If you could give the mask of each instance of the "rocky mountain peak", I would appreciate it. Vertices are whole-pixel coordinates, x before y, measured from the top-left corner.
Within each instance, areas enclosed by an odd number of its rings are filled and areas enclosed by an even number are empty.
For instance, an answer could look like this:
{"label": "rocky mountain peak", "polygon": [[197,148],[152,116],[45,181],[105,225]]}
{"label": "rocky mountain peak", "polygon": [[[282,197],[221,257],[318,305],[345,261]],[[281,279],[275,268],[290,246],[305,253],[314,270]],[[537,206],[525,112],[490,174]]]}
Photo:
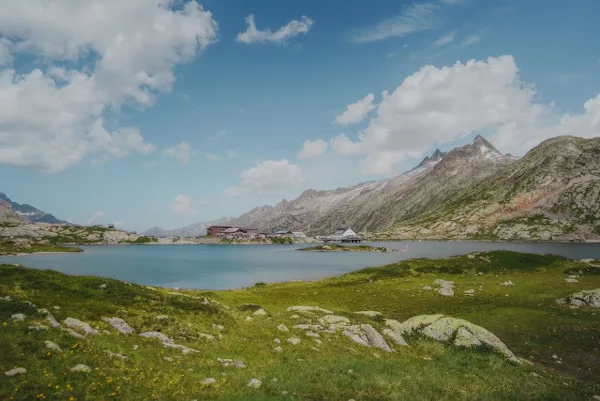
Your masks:
{"label": "rocky mountain peak", "polygon": [[485,152],[492,152],[496,153],[501,154],[499,150],[492,144],[480,135],[477,135],[471,143],[471,144],[479,147],[480,151]]}
{"label": "rocky mountain peak", "polygon": [[426,156],[421,162],[421,163],[414,168],[417,169],[439,161],[443,158],[446,153],[445,152],[441,152],[439,148],[435,150],[431,156]]}

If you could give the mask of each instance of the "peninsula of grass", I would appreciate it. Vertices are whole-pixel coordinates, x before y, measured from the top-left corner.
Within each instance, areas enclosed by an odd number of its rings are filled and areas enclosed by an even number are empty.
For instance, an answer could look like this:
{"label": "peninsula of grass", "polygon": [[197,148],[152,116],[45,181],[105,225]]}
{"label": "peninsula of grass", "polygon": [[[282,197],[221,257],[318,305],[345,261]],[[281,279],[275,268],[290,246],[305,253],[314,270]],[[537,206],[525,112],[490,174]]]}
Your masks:
{"label": "peninsula of grass", "polygon": [[0,256],[23,254],[44,253],[74,253],[83,252],[82,248],[74,247],[60,246],[53,244],[30,244],[26,246],[18,245],[13,243],[7,242],[0,242]]}
{"label": "peninsula of grass", "polygon": [[300,251],[325,252],[388,252],[387,248],[383,247],[375,247],[368,245],[346,245],[330,244],[321,245],[312,247],[297,249]]}
{"label": "peninsula of grass", "polygon": [[[5,400],[323,400],[591,400],[600,393],[600,309],[573,309],[555,302],[575,292],[600,288],[600,276],[593,270],[600,262],[584,263],[555,256],[496,251],[437,260],[415,259],[316,281],[257,285],[245,289],[224,291],[179,290],[148,287],[100,277],[73,276],[9,265],[0,266],[0,399]],[[359,345],[341,332],[329,332],[316,328],[324,312],[288,310],[297,305],[320,306],[355,324],[367,324],[383,334],[388,318],[401,322],[418,315],[440,314],[465,319],[494,333],[518,357],[531,363],[516,364],[486,349],[462,349],[450,344],[416,336],[404,336],[409,346],[394,345],[395,353]],[[69,316],[90,324],[95,333],[76,338],[66,330]],[[447,298],[423,287],[434,286],[435,279],[453,280],[455,295]],[[188,353],[139,334],[154,331],[170,338],[175,345],[195,350]],[[121,334],[102,317],[118,317],[135,331],[129,334]],[[4,372],[21,367],[27,371],[9,378]],[[52,328],[46,314],[51,313],[62,326]],[[90,368],[86,373],[71,370],[80,363]],[[320,337],[302,328],[297,325],[310,325]],[[571,274],[577,274],[577,283],[564,281]],[[10,318],[23,313],[23,320]],[[48,340],[59,348],[49,349]],[[500,285],[510,280],[514,286]]]}

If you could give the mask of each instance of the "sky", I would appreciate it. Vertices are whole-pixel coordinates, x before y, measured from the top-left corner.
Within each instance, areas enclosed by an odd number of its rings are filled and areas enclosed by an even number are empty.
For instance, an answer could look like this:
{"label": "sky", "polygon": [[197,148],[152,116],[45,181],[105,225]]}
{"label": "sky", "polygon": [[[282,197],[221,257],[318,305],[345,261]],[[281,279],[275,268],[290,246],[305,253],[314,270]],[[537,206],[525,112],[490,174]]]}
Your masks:
{"label": "sky", "polygon": [[141,231],[157,225],[168,229],[243,213],[254,207],[294,198],[307,189],[332,189],[390,177],[412,168],[436,148],[447,150],[470,141],[480,133],[502,151],[520,156],[542,141],[555,135],[600,136],[600,23],[600,2],[593,0],[560,1],[556,0],[424,0],[330,1],[282,2],[278,0],[36,0],[24,1],[0,0],[0,190],[19,203],[27,203],[76,224],[115,224],[125,229]]}

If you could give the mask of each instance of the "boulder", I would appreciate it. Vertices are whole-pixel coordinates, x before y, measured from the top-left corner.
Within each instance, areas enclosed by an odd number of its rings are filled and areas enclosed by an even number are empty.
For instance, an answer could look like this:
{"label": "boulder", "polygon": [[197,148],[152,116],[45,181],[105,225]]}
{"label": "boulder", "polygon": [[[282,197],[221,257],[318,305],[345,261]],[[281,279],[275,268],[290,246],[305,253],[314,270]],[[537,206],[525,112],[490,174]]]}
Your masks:
{"label": "boulder", "polygon": [[454,292],[452,288],[448,287],[442,287],[438,289],[437,290],[437,291],[440,295],[445,296],[454,296]]}
{"label": "boulder", "polygon": [[489,350],[495,352],[516,363],[520,363],[520,361],[499,338],[489,331],[466,320],[446,316],[437,314],[439,315],[422,315],[414,317],[405,321],[397,331],[399,335],[408,334],[413,334],[422,335],[440,342],[448,343],[461,348],[475,348]]}
{"label": "boulder", "polygon": [[61,353],[63,352],[61,348],[58,345],[51,341],[47,340],[45,342],[44,340],[45,347],[51,350],[52,351],[59,353]]}
{"label": "boulder", "polygon": [[91,372],[91,368],[89,366],[82,364],[78,364],[76,365],[70,369],[72,373],[73,372],[85,372],[83,373]]}
{"label": "boulder", "polygon": [[69,317],[63,321],[63,325],[64,324],[68,327],[74,329],[87,335],[89,334],[92,335],[98,335],[99,333],[96,329],[92,328],[89,324],[82,321],[74,318]]}
{"label": "boulder", "polygon": [[46,319],[53,328],[57,328],[61,326],[59,322],[57,321],[53,315],[49,314],[46,317]]}
{"label": "boulder", "polygon": [[123,319],[115,317],[102,317],[101,319],[106,322],[108,323],[119,332],[122,334],[130,334],[135,333],[135,330],[128,325]]}
{"label": "boulder", "polygon": [[217,361],[224,367],[234,367],[242,369],[246,368],[246,365],[241,361],[235,361],[231,359],[224,359],[218,358]]}
{"label": "boulder", "polygon": [[295,345],[297,345],[301,343],[301,340],[297,338],[293,337],[287,340],[290,344]]}
{"label": "boulder", "polygon": [[506,282],[499,284],[502,286],[506,286],[506,287],[510,286],[514,286],[514,283],[511,281],[506,281]]}
{"label": "boulder", "polygon": [[140,334],[140,336],[147,338],[152,338],[157,339],[162,342],[164,343],[168,343],[172,344],[175,342],[167,336],[162,333],[158,332],[145,332]]}
{"label": "boulder", "polygon": [[247,387],[248,387],[257,389],[261,387],[262,383],[263,382],[255,378],[248,380]]}
{"label": "boulder", "polygon": [[355,342],[364,346],[377,348],[387,352],[393,352],[381,334],[370,325],[363,324],[361,325],[355,325],[346,327],[343,334]]}
{"label": "boulder", "polygon": [[329,326],[331,325],[338,326],[346,326],[350,324],[350,320],[346,317],[333,315],[326,315],[319,319],[319,323],[320,323],[325,326]]}
{"label": "boulder", "polygon": [[27,371],[26,369],[21,367],[17,367],[5,372],[5,376],[11,377],[26,373]]}
{"label": "boulder", "polygon": [[284,332],[289,332],[289,329],[284,325],[282,324],[278,326],[278,330]]}
{"label": "boulder", "polygon": [[25,319],[25,315],[21,313],[17,313],[19,314],[15,314],[11,315],[11,319],[14,321],[24,321]]}
{"label": "boulder", "polygon": [[287,309],[287,312],[321,312],[327,314],[333,314],[333,312],[319,307],[317,306],[292,306]]}
{"label": "boulder", "polygon": [[588,290],[578,292],[573,294],[562,300],[557,300],[561,303],[569,304],[571,308],[575,309],[584,307],[595,308],[600,308],[600,288],[596,289]]}
{"label": "boulder", "polygon": [[254,312],[253,311],[253,315],[258,316],[263,316],[267,315],[267,311],[261,308],[262,309],[259,309]]}
{"label": "boulder", "polygon": [[216,384],[216,382],[217,382],[215,378],[205,378],[201,380],[200,383],[203,386],[210,386]]}
{"label": "boulder", "polygon": [[382,331],[384,335],[388,337],[391,340],[397,345],[402,346],[408,346],[407,342],[404,339],[400,334],[395,331],[387,328]]}
{"label": "boulder", "polygon": [[570,278],[564,278],[565,282],[570,283],[578,283],[579,281],[577,279],[569,277]]}

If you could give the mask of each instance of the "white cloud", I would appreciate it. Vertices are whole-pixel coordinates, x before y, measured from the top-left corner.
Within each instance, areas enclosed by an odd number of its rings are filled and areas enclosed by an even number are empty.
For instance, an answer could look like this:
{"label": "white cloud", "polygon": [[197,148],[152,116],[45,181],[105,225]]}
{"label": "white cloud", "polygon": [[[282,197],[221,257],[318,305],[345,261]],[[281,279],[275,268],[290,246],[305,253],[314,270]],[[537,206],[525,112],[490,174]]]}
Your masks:
{"label": "white cloud", "polygon": [[450,44],[450,43],[454,42],[456,35],[456,31],[452,31],[436,40],[437,41],[433,42],[433,46],[439,47]]}
{"label": "white cloud", "polygon": [[193,206],[193,202],[191,197],[181,194],[175,197],[171,204],[170,209],[173,213],[180,214],[195,214],[196,212]]}
{"label": "white cloud", "polygon": [[476,35],[471,35],[466,38],[465,39],[461,44],[463,46],[468,46],[480,42],[483,37],[480,35],[478,35],[474,34]]}
{"label": "white cloud", "polygon": [[348,125],[357,123],[362,121],[376,106],[374,103],[374,93],[369,93],[366,97],[352,104],[347,106],[346,110],[341,114],[335,117],[335,123],[342,125]]}
{"label": "white cloud", "polygon": [[543,106],[533,103],[535,93],[533,88],[519,81],[518,69],[512,56],[503,56],[485,61],[471,60],[464,64],[457,62],[454,66],[438,68],[427,65],[407,78],[391,94],[384,92],[375,116],[364,131],[360,132],[358,140],[354,142],[344,135],[334,138],[332,148],[340,154],[363,154],[362,168],[364,172],[375,174],[393,174],[395,165],[407,157],[417,157],[433,143],[443,144],[460,138],[474,131],[481,130],[511,121],[524,121],[534,119],[542,113]]}
{"label": "white cloud", "polygon": [[173,147],[169,148],[163,150],[163,154],[169,156],[179,159],[181,163],[185,164],[189,163],[190,159],[197,154],[197,151],[191,149],[191,147],[183,140],[181,143]]}
{"label": "white cloud", "polygon": [[205,156],[208,160],[213,161],[219,160],[221,159],[218,155],[209,153],[208,152]]}
{"label": "white cloud", "polygon": [[273,33],[270,29],[258,30],[256,27],[254,15],[250,15],[245,19],[248,26],[246,31],[238,34],[236,40],[239,42],[249,44],[273,42],[274,43],[282,43],[295,36],[307,33],[314,22],[310,18],[303,16],[298,20],[293,20]]}
{"label": "white cloud", "polygon": [[226,189],[225,195],[232,197],[246,195],[262,196],[272,194],[277,194],[296,187],[304,181],[304,175],[299,165],[291,164],[287,159],[277,161],[270,160],[264,161],[249,169],[242,171],[240,175],[242,181],[239,186],[230,187]]}
{"label": "white cloud", "polygon": [[6,65],[22,56],[32,56],[41,62],[40,67],[25,72],[6,67],[0,71],[0,163],[39,169],[50,173],[59,172],[79,162],[89,154],[96,155],[97,160],[150,152],[154,147],[146,142],[134,127],[118,127],[108,132],[103,123],[105,114],[115,112],[125,105],[140,108],[152,106],[160,93],[170,92],[175,79],[173,71],[176,65],[191,61],[204,49],[217,39],[217,26],[211,15],[193,0],[177,7],[169,0],[146,1],[142,0],[34,0],[30,1],[4,1],[0,15],[0,35],[11,39],[0,42],[0,64]]}
{"label": "white cloud", "polygon": [[363,43],[377,41],[393,37],[401,37],[415,32],[432,29],[438,26],[440,22],[437,14],[440,9],[439,5],[430,1],[429,3],[414,3],[404,9],[402,14],[382,21],[370,28],[357,31],[352,35],[351,40],[357,43]]}
{"label": "white cloud", "polygon": [[303,143],[303,147],[297,154],[297,158],[301,160],[304,159],[314,158],[323,155],[329,146],[327,142],[322,139],[318,139],[314,141],[307,140]]}
{"label": "white cloud", "polygon": [[91,225],[106,214],[105,213],[104,211],[96,211],[92,216],[87,219],[86,218],[85,224],[87,225]]}
{"label": "white cloud", "polygon": [[240,156],[240,155],[237,151],[233,150],[230,150],[228,153],[228,158],[232,159],[239,158]]}

